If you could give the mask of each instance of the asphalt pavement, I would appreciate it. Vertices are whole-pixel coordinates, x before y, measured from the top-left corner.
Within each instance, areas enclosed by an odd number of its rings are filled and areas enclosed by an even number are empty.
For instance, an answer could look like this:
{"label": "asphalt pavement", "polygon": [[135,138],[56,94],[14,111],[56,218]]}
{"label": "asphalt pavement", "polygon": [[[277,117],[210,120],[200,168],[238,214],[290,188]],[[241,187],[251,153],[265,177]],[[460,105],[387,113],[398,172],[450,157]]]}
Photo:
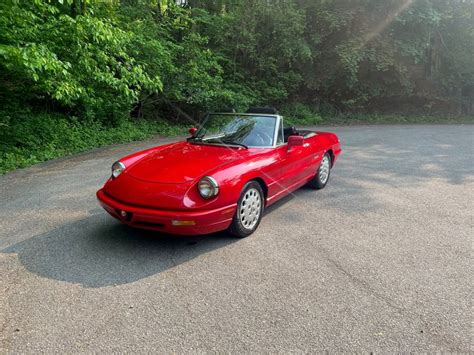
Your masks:
{"label": "asphalt pavement", "polygon": [[135,151],[170,141],[162,138],[110,147],[33,166],[0,177],[0,353],[184,352],[274,353],[331,351],[336,352],[473,352],[472,268],[474,192],[474,125],[397,125],[384,126],[322,127],[340,135],[343,151],[326,188],[318,192],[304,187],[267,210],[257,232],[245,239],[235,239],[223,233],[199,237],[172,237],[125,227],[107,215],[97,204],[95,192],[109,176],[111,164],[120,157]]}

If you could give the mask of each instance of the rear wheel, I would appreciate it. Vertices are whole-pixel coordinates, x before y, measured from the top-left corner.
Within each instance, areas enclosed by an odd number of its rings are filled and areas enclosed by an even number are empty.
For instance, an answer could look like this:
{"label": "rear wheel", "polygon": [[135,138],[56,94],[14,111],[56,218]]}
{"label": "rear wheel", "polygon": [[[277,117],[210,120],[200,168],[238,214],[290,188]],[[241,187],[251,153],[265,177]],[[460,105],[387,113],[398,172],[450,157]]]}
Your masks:
{"label": "rear wheel", "polygon": [[326,152],[323,157],[321,161],[320,165],[315,176],[313,178],[308,184],[311,188],[317,189],[321,189],[325,187],[329,179],[332,159],[331,158],[330,153]]}
{"label": "rear wheel", "polygon": [[237,210],[235,214],[231,225],[229,229],[230,233],[237,237],[246,237],[253,233],[257,228],[261,220],[264,208],[264,196],[262,188],[260,184],[254,181],[251,181],[245,185],[243,189],[237,205]]}

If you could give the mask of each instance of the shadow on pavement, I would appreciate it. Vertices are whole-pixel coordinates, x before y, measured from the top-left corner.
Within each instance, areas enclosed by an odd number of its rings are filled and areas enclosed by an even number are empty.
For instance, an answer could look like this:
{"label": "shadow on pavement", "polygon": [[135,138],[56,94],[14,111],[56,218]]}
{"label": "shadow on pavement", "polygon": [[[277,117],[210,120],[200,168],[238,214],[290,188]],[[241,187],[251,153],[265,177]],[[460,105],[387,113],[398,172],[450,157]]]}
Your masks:
{"label": "shadow on pavement", "polygon": [[16,253],[21,262],[29,271],[46,278],[73,283],[81,284],[87,287],[103,287],[130,283],[161,272],[216,249],[224,247],[239,240],[224,233],[202,236],[187,237],[171,236],[149,231],[136,230],[120,224],[104,213],[99,213],[84,219],[67,224],[44,234],[36,236],[2,250],[2,253]]}
{"label": "shadow on pavement", "polygon": [[[29,271],[43,277],[71,283],[76,283],[88,287],[104,287],[130,283],[156,274],[212,251],[229,245],[240,240],[224,232],[200,236],[175,236],[147,230],[134,229],[121,224],[98,208],[90,217],[63,225],[46,233],[35,236],[2,250],[1,253],[15,253],[24,267]],[[295,197],[289,195],[266,209],[265,214],[271,213]]]}

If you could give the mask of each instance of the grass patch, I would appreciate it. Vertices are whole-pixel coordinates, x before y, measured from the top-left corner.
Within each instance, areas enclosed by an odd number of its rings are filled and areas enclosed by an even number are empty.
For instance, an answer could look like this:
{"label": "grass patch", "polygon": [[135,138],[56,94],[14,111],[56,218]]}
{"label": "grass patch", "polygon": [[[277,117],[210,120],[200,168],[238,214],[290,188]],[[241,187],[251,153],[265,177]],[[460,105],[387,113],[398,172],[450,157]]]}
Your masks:
{"label": "grass patch", "polygon": [[474,117],[464,116],[437,116],[415,115],[400,115],[378,114],[354,114],[352,115],[342,115],[331,117],[324,117],[319,124],[332,125],[344,125],[383,124],[474,124]]}
{"label": "grass patch", "polygon": [[456,124],[465,123],[470,124],[474,123],[474,116],[440,116],[418,115],[382,114],[343,114],[339,115],[323,114],[306,105],[297,103],[287,106],[282,109],[282,114],[285,118],[285,124],[295,126],[330,125],[350,125],[373,124]]}
{"label": "grass patch", "polygon": [[281,113],[284,117],[284,124],[287,126],[305,126],[321,124],[324,120],[320,113],[313,110],[309,107],[303,104],[293,104],[284,108]]}
{"label": "grass patch", "polygon": [[124,120],[109,128],[96,121],[83,121],[62,115],[40,114],[26,114],[20,119],[15,119],[10,125],[8,122],[0,127],[0,174],[20,168],[30,166],[36,163],[89,150],[101,146],[117,143],[121,143],[145,139],[158,134],[165,136],[177,135],[187,131],[184,127],[175,126],[163,121],[154,121],[142,120],[136,121]]}
{"label": "grass patch", "polygon": [[[138,120],[139,121],[124,120],[113,126],[106,126],[96,121],[86,121],[55,114],[41,114],[24,113],[12,120],[8,120],[8,115],[0,113],[4,120],[0,124],[0,174],[48,160],[86,151],[99,147],[107,145],[146,139],[155,135],[170,136],[186,133],[187,127],[174,125],[164,121]],[[474,117],[448,117],[388,115],[342,115],[334,117],[323,116],[303,105],[297,105],[285,109],[282,113],[285,117],[285,124],[297,126],[330,125],[390,124],[452,124],[457,123],[474,124]]]}

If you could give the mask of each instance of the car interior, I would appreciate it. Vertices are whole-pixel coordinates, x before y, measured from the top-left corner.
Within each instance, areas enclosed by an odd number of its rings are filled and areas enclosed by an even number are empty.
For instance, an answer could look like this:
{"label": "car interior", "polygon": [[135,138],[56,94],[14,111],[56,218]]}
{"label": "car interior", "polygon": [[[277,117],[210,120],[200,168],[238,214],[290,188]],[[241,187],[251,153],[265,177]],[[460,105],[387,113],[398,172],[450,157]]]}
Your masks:
{"label": "car interior", "polygon": [[[297,130],[295,126],[288,126],[290,127],[285,127],[283,130],[284,139],[284,143],[287,143],[288,141],[289,136],[293,135],[297,135],[302,136],[306,138],[310,137],[316,134],[315,132],[308,130]],[[278,110],[276,108],[272,107],[251,107],[245,112],[247,113],[262,114],[278,114]]]}
{"label": "car interior", "polygon": [[284,139],[284,143],[287,143],[288,141],[289,136],[294,135],[302,136],[306,138],[310,137],[317,134],[313,131],[307,130],[297,130],[296,127],[292,126],[291,126],[283,129]]}

